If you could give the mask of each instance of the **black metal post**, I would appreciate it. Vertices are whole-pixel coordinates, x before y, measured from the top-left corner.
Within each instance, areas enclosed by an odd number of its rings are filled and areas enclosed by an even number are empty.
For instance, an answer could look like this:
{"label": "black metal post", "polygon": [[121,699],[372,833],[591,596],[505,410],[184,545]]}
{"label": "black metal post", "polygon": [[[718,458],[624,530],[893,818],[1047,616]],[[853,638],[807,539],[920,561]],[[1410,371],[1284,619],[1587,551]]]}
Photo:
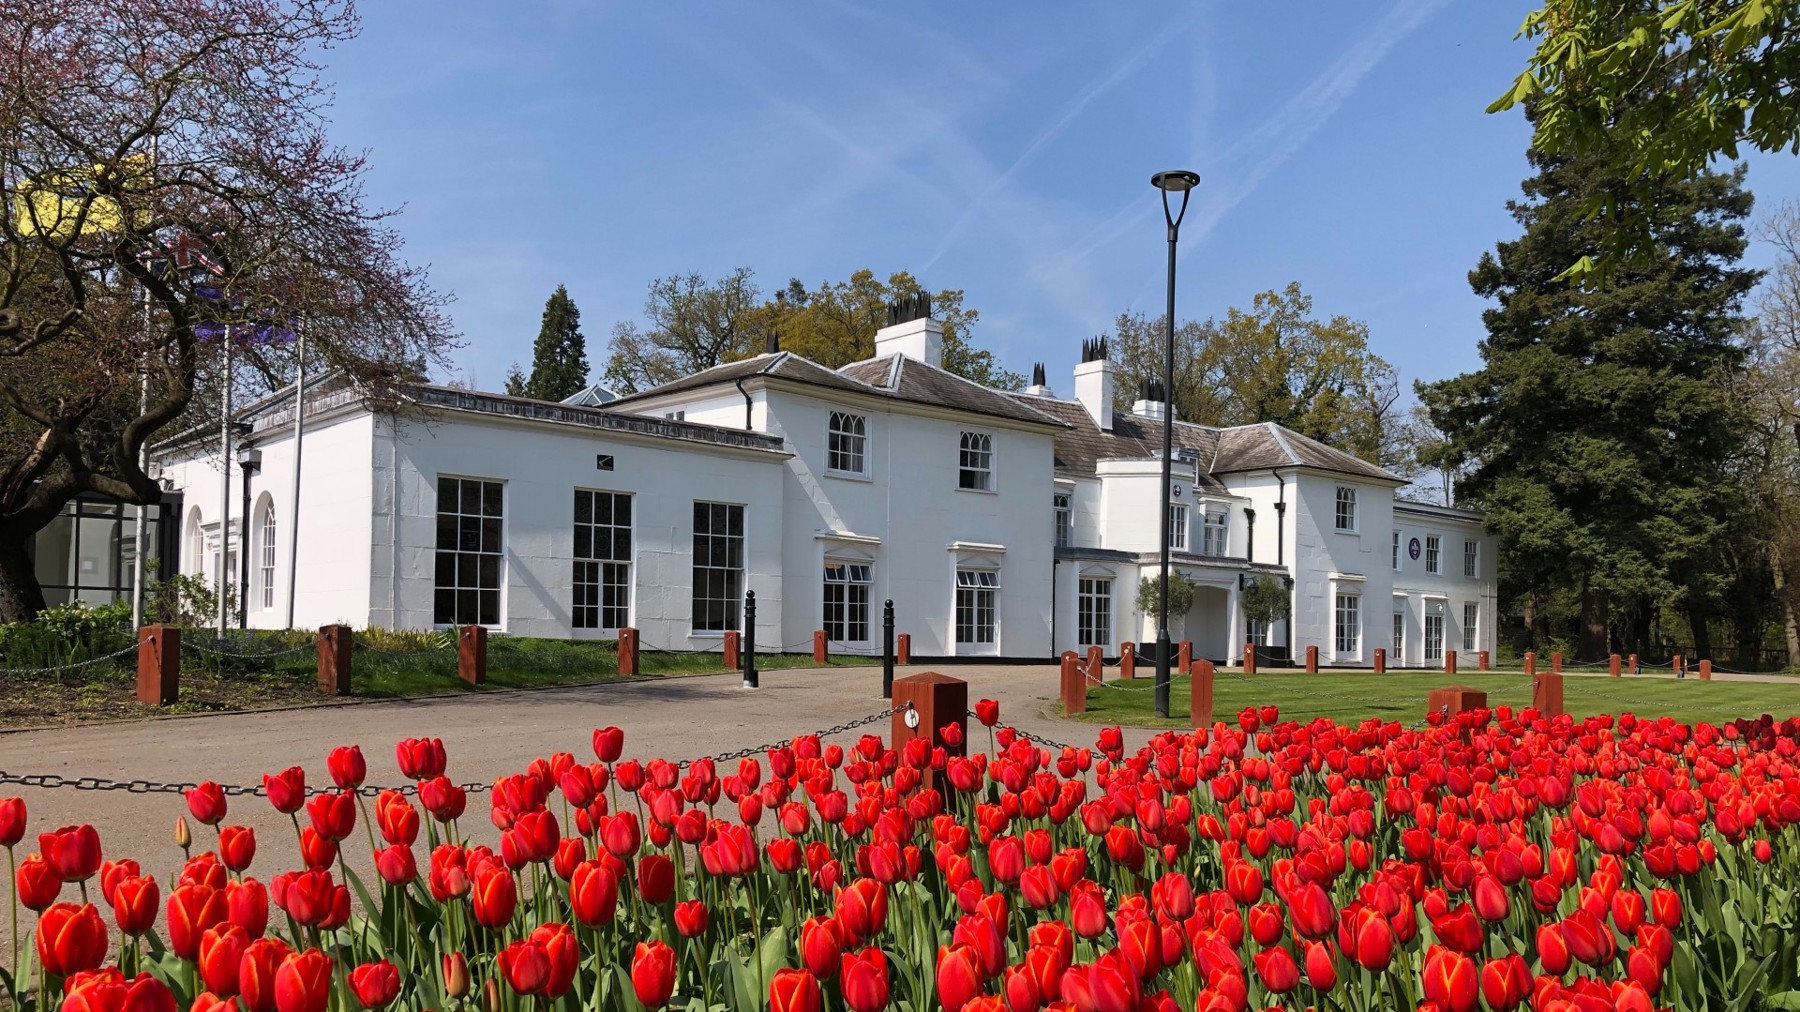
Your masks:
{"label": "black metal post", "polygon": [[885,602],[883,610],[883,678],[882,697],[891,700],[895,666],[895,614],[893,601],[890,599]]}
{"label": "black metal post", "polygon": [[743,687],[753,689],[759,687],[759,680],[756,665],[755,637],[756,617],[755,591],[746,591],[743,620],[744,627],[743,634]]}
{"label": "black metal post", "polygon": [[[1161,526],[1157,653],[1154,686],[1155,713],[1158,717],[1167,718],[1170,712],[1171,644],[1168,628],[1168,589],[1170,577],[1170,494],[1172,487],[1172,455],[1175,283],[1179,226],[1186,209],[1192,187],[1200,181],[1192,172],[1174,171],[1155,174],[1151,181],[1161,192],[1167,230],[1167,293],[1165,319],[1165,354],[1162,398],[1164,415],[1161,478],[1163,515]],[[1179,209],[1171,211],[1169,195],[1173,191],[1181,194]]]}
{"label": "black metal post", "polygon": [[250,476],[257,471],[253,465],[239,464],[242,474],[241,487],[242,487],[239,542],[240,558],[238,586],[237,623],[240,630],[247,629],[247,613],[250,577],[250,546],[251,526],[250,509],[251,503]]}

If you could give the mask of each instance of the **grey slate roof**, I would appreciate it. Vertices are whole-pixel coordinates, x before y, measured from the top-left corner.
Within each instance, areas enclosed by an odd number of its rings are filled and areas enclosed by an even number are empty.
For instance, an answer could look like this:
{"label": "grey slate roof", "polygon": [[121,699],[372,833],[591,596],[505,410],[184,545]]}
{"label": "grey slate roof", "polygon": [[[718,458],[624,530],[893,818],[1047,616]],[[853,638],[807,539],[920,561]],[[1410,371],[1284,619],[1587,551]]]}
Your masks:
{"label": "grey slate roof", "polygon": [[691,390],[757,376],[771,376],[838,389],[864,393],[873,392],[864,384],[846,379],[829,369],[789,352],[776,352],[716,366],[658,386],[648,390],[618,398],[608,405],[621,405],[652,397]]}
{"label": "grey slate roof", "polygon": [[1273,423],[1267,422],[1219,430],[1218,451],[1212,463],[1212,473],[1219,474],[1292,466],[1302,466],[1380,480],[1402,483],[1403,479],[1365,460]]}

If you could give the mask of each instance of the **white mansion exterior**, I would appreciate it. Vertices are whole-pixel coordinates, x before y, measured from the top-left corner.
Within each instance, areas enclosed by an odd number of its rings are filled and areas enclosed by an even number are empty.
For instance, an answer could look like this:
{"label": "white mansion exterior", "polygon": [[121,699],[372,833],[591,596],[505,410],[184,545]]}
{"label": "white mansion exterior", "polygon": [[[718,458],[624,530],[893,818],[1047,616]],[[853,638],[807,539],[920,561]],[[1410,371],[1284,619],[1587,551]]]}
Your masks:
{"label": "white mansion exterior", "polygon": [[[293,624],[420,629],[474,623],[519,636],[598,638],[635,626],[648,649],[716,649],[726,630],[741,628],[743,592],[756,591],[758,649],[810,650],[814,630],[826,629],[834,653],[879,653],[882,601],[891,599],[916,656],[1046,657],[1095,644],[1114,657],[1124,641],[1154,639],[1154,618],[1136,610],[1138,582],[1157,571],[1160,521],[1171,523],[1174,567],[1198,585],[1192,610],[1172,621],[1172,637],[1194,641],[1195,655],[1236,662],[1251,635],[1272,646],[1319,646],[1321,664],[1368,665],[1381,646],[1395,665],[1439,665],[1444,650],[1492,650],[1496,618],[1493,549],[1478,513],[1395,501],[1400,479],[1357,458],[1272,424],[1219,429],[1177,422],[1175,476],[1166,514],[1158,500],[1162,404],[1139,401],[1131,413],[1113,411],[1113,369],[1100,354],[1076,368],[1073,400],[1038,385],[1021,394],[984,388],[940,369],[942,328],[918,318],[879,331],[875,358],[833,371],[785,351],[756,356],[597,406],[550,403],[427,385],[411,388],[418,412],[375,413],[350,391],[323,389],[307,403],[299,499],[293,485],[292,397],[273,398],[244,412],[261,468],[222,475],[214,447],[162,449],[162,473],[180,493],[178,571],[213,578],[221,550],[236,559],[243,501],[250,501],[248,624],[284,627],[291,567]],[[1247,579],[1291,579],[1293,622],[1250,630],[1238,605]],[[231,523],[221,532],[219,481],[230,481]],[[298,551],[287,547],[296,516]]]}

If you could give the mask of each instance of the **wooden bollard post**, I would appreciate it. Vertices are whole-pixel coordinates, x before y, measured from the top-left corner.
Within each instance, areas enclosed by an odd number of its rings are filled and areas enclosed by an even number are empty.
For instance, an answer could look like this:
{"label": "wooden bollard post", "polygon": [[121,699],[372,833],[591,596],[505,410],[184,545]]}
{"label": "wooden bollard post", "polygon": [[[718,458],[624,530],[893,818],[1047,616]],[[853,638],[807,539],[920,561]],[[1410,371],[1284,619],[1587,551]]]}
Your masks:
{"label": "wooden bollard post", "polygon": [[1086,660],[1086,673],[1088,678],[1095,683],[1103,682],[1103,655],[1102,648],[1097,645],[1092,645],[1088,648]]}
{"label": "wooden bollard post", "polygon": [[1710,659],[1702,659],[1699,663],[1698,667],[1700,680],[1705,681],[1710,681],[1712,676],[1712,663]]}
{"label": "wooden bollard post", "polygon": [[1628,673],[1633,676],[1639,675],[1640,671],[1639,655],[1633,653],[1628,656]]}
{"label": "wooden bollard post", "polygon": [[[926,672],[894,680],[892,705],[896,710],[891,719],[890,744],[897,751],[908,739],[927,738],[934,748],[943,748],[948,756],[966,755],[968,686],[966,682],[935,672]],[[945,728],[957,727],[957,732],[946,738]]]}
{"label": "wooden bollard post", "polygon": [[1487,695],[1485,691],[1466,686],[1456,685],[1431,690],[1428,694],[1427,705],[1427,714],[1443,713],[1447,718],[1468,710],[1485,708],[1487,704]]}
{"label": "wooden bollard post", "polygon": [[741,668],[741,633],[737,630],[727,630],[723,637],[722,651],[724,665],[727,670],[735,671]]}
{"label": "wooden bollard post", "polygon": [[1477,651],[1478,666],[1478,670],[1485,672],[1491,669],[1491,663],[1490,652],[1486,650]]}
{"label": "wooden bollard post", "polygon": [[479,625],[470,625],[462,627],[459,637],[459,678],[472,685],[480,685],[486,682],[488,629]]}
{"label": "wooden bollard post", "polygon": [[900,633],[896,635],[896,663],[902,665],[910,664],[910,653],[911,639],[910,634]]}
{"label": "wooden bollard post", "polygon": [[813,662],[818,665],[828,664],[828,639],[824,630],[816,630],[813,637]]}
{"label": "wooden bollard post", "polygon": [[1382,674],[1386,672],[1386,658],[1387,652],[1385,648],[1375,648],[1373,652],[1373,672],[1377,674]]}
{"label": "wooden bollard post", "polygon": [[1685,658],[1680,654],[1675,654],[1672,659],[1671,664],[1672,673],[1677,677],[1685,677]]}
{"label": "wooden bollard post", "polygon": [[1444,672],[1450,674],[1457,674],[1457,651],[1453,649],[1447,649],[1444,653]]}
{"label": "wooden bollard post", "polygon": [[1551,672],[1555,674],[1561,674],[1563,669],[1563,656],[1561,652],[1553,652],[1551,658]]}
{"label": "wooden bollard post", "polygon": [[140,628],[138,634],[137,698],[140,702],[155,705],[168,705],[177,702],[179,694],[180,668],[180,644],[181,630],[178,626],[154,625]]}
{"label": "wooden bollard post", "polygon": [[1192,725],[1195,729],[1210,727],[1213,722],[1214,692],[1214,681],[1215,671],[1213,662],[1204,658],[1194,663],[1190,688],[1190,713]]}
{"label": "wooden bollard post", "polygon": [[1245,642],[1242,664],[1245,675],[1255,675],[1257,671],[1255,647],[1254,642]]}
{"label": "wooden bollard post", "polygon": [[1307,645],[1305,653],[1305,671],[1308,673],[1316,673],[1318,670],[1318,647],[1315,645]]}
{"label": "wooden bollard post", "polygon": [[631,627],[620,628],[617,644],[618,658],[618,674],[622,676],[637,676],[640,672],[640,645],[639,630]]}
{"label": "wooden bollard post", "polygon": [[1528,651],[1524,653],[1523,664],[1524,674],[1528,676],[1534,676],[1537,672],[1536,653],[1533,651]]}
{"label": "wooden bollard post", "polygon": [[1121,679],[1128,680],[1135,678],[1135,643],[1128,641],[1121,645],[1119,666]]}
{"label": "wooden bollard post", "polygon": [[333,696],[346,696],[352,693],[352,660],[353,632],[349,626],[340,624],[323,626],[319,631],[317,646],[317,675],[319,692]]}
{"label": "wooden bollard post", "polygon": [[1533,705],[1545,718],[1564,714],[1563,675],[1557,672],[1536,675],[1533,682]]}
{"label": "wooden bollard post", "polygon": [[1192,662],[1192,643],[1188,640],[1181,640],[1178,646],[1177,658],[1175,659],[1174,670],[1182,672],[1189,670]]}
{"label": "wooden bollard post", "polygon": [[1066,715],[1084,712],[1086,707],[1087,682],[1078,655],[1071,651],[1066,651],[1061,655],[1060,674],[1060,694]]}
{"label": "wooden bollard post", "polygon": [[1609,677],[1620,677],[1622,672],[1622,660],[1620,654],[1614,653],[1609,655]]}

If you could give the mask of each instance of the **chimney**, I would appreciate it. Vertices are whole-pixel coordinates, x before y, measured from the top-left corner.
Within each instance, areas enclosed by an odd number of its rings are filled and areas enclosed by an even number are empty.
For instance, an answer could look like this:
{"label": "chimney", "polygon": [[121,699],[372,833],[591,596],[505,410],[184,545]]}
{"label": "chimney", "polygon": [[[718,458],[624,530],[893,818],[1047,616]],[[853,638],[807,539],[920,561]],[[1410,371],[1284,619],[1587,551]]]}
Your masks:
{"label": "chimney", "polygon": [[887,307],[887,325],[875,334],[875,351],[877,358],[897,354],[919,361],[935,368],[942,368],[943,327],[939,322],[930,318],[930,293],[920,291],[904,297]]}
{"label": "chimney", "polygon": [[1082,360],[1074,372],[1075,396],[1100,429],[1110,431],[1113,426],[1114,371],[1107,353],[1107,338],[1097,337],[1082,342]]}
{"label": "chimney", "polygon": [[1031,383],[1025,391],[1028,396],[1053,397],[1053,392],[1046,382],[1045,365],[1041,362],[1033,364]]}
{"label": "chimney", "polygon": [[1167,412],[1172,416],[1161,381],[1146,376],[1142,381],[1138,400],[1132,406],[1132,414],[1143,418],[1161,421]]}

